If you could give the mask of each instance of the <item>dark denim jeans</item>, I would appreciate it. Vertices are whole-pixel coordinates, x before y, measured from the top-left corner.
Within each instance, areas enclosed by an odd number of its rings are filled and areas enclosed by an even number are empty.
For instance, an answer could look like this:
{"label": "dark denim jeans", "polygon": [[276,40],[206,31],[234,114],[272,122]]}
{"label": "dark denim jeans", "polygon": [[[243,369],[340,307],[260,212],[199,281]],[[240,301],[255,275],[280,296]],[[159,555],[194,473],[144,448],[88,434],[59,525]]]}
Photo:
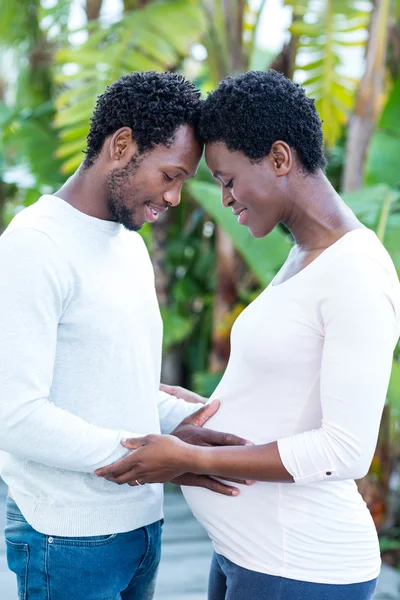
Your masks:
{"label": "dark denim jeans", "polygon": [[44,535],[33,529],[26,521],[13,500],[8,497],[7,504],[7,519],[5,532],[8,566],[17,576],[19,600],[151,600],[154,594],[155,584],[161,549],[161,521],[127,533],[91,537],[73,538]]}
{"label": "dark denim jeans", "polygon": [[272,576],[245,569],[233,563],[221,555],[214,554],[210,574],[208,600],[371,600],[376,587],[377,579],[368,582],[345,585],[322,584],[305,582],[276,576]]}

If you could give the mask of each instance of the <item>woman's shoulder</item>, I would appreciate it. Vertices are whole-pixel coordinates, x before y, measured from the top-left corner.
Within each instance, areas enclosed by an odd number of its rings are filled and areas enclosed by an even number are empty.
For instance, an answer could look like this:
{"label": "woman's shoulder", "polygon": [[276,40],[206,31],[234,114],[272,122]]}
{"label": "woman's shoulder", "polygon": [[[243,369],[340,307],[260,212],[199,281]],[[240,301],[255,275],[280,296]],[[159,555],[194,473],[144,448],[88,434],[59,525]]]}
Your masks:
{"label": "woman's shoulder", "polygon": [[339,279],[350,277],[354,277],[360,279],[372,280],[377,277],[378,279],[386,275],[398,284],[398,279],[395,267],[389,254],[377,236],[373,231],[366,228],[362,228],[350,232],[344,236],[333,246],[330,255],[330,264],[326,267],[330,278],[333,284]]}

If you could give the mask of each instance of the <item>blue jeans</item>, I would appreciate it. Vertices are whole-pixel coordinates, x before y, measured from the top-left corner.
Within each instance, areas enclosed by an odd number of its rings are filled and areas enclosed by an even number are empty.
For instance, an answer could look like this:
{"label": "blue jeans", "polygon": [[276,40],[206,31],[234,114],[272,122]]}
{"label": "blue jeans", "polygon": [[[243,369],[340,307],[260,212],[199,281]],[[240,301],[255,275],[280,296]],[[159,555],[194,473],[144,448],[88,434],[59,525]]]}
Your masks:
{"label": "blue jeans", "polygon": [[208,600],[350,600],[370,600],[374,593],[377,581],[376,579],[368,582],[345,585],[339,585],[312,583],[275,576],[268,575],[243,568],[233,563],[221,555],[214,553],[210,574]]}
{"label": "blue jeans", "polygon": [[24,518],[14,501],[8,497],[7,502],[7,517],[5,533],[8,566],[17,576],[19,600],[149,600],[153,598],[157,571],[161,550],[161,521],[127,533],[89,537],[78,537],[74,538],[44,535],[33,529]]}

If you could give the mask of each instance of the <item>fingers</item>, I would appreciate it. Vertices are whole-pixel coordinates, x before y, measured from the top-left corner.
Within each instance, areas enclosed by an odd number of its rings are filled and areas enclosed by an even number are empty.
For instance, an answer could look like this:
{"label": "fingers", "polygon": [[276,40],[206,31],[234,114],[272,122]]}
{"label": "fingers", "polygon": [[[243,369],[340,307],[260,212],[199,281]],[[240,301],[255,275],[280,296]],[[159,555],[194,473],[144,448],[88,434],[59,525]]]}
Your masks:
{"label": "fingers", "polygon": [[143,445],[144,443],[145,438],[143,437],[141,438],[134,438],[122,439],[120,443],[125,447],[131,449],[137,449]]}
{"label": "fingers", "polygon": [[96,470],[95,473],[96,476],[111,479],[115,479],[131,471],[133,466],[136,462],[135,453],[130,453],[129,455],[110,465]]}
{"label": "fingers", "polygon": [[179,390],[178,386],[173,386],[161,383],[159,389],[164,392],[168,393],[170,395],[178,397],[178,390]]}
{"label": "fingers", "polygon": [[191,403],[198,403],[207,404],[208,399],[201,396],[191,391],[186,389],[179,386],[173,386],[165,384],[160,384],[160,390],[170,395],[184,400]]}
{"label": "fingers", "polygon": [[204,442],[210,445],[215,446],[238,446],[253,445],[247,440],[237,436],[233,434],[226,433],[212,430],[204,429],[202,434],[202,438]]}
{"label": "fingers", "polygon": [[233,483],[237,483],[243,485],[250,486],[254,484],[255,484],[255,480],[244,480],[232,478],[228,478],[224,477],[224,481],[232,482]]}
{"label": "fingers", "polygon": [[140,485],[144,485],[145,481],[144,483],[138,474],[137,476],[131,471],[127,472],[122,475],[113,477],[105,477],[106,480],[116,484],[121,485],[128,484],[133,487]]}
{"label": "fingers", "polygon": [[184,419],[182,423],[196,425],[194,426],[202,427],[218,410],[220,406],[220,402],[217,400],[215,400],[201,408],[188,417]]}
{"label": "fingers", "polygon": [[237,496],[240,492],[238,488],[231,486],[225,484],[217,480],[207,476],[203,475],[186,474],[171,482],[181,485],[198,487],[202,487],[208,489],[213,492],[224,495],[229,496]]}

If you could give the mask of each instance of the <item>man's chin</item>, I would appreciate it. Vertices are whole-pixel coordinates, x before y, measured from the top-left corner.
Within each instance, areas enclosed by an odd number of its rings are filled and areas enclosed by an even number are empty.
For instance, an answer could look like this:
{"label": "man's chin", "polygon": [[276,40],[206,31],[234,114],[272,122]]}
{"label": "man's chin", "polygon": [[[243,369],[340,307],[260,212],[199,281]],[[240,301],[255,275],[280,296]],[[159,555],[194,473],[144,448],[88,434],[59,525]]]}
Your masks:
{"label": "man's chin", "polygon": [[143,227],[144,223],[139,224],[135,222],[131,221],[123,221],[119,223],[127,230],[137,232]]}

